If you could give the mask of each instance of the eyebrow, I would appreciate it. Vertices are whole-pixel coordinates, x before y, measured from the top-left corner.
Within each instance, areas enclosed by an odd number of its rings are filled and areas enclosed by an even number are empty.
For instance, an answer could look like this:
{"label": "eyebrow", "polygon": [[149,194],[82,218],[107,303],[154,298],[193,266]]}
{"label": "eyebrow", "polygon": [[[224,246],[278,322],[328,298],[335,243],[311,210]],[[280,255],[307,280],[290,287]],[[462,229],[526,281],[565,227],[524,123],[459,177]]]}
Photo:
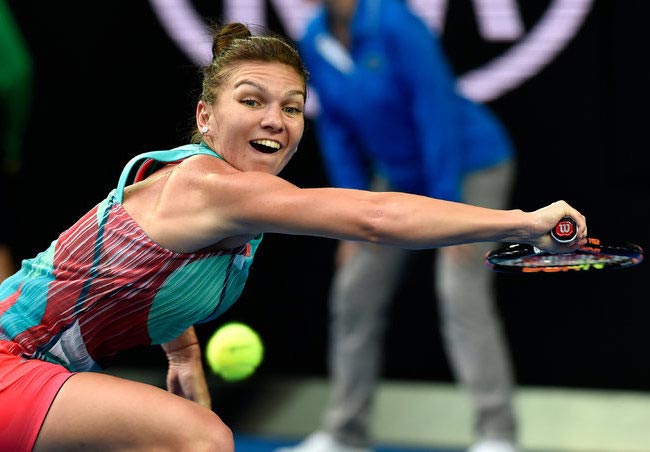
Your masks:
{"label": "eyebrow", "polygon": [[[249,85],[254,87],[264,92],[268,92],[268,89],[256,82],[248,79],[244,79],[239,81],[234,84],[234,88],[237,88],[243,85]],[[285,94],[287,97],[295,95],[299,95],[305,98],[305,92],[302,90],[290,90]]]}

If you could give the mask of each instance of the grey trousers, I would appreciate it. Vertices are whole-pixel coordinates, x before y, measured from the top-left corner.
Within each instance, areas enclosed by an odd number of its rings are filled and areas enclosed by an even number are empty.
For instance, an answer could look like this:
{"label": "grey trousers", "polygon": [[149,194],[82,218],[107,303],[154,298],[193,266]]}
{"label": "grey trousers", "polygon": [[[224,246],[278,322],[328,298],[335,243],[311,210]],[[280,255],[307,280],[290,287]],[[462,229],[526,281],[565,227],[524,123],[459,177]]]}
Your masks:
{"label": "grey trousers", "polygon": [[[397,248],[360,244],[359,249],[335,273],[329,300],[330,313],[328,363],[330,376],[330,397],[323,419],[323,428],[347,444],[364,447],[370,443],[370,418],[374,394],[381,373],[383,336],[385,331],[387,306],[393,298],[405,264],[412,252]],[[478,438],[515,439],[516,429],[512,403],[513,379],[508,349],[495,308],[493,278],[483,262],[484,253],[495,244],[483,243],[444,248],[437,251],[434,280],[443,340],[450,366],[457,380],[467,392],[474,412],[474,431]],[[463,202],[494,208],[507,208],[514,175],[514,161],[470,174],[463,183]]]}

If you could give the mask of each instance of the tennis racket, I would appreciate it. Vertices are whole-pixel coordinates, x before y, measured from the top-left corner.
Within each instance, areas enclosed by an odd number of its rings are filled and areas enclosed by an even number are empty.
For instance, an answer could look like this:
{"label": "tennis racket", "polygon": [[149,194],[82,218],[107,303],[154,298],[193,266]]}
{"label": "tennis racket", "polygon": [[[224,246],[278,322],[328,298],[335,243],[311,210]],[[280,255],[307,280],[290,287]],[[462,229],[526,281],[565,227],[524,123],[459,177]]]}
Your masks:
{"label": "tennis racket", "polygon": [[[543,272],[548,273],[580,271],[610,270],[628,268],[640,264],[645,256],[642,248],[636,244],[624,241],[606,241],[588,237],[587,243],[579,248],[569,253],[554,254],[542,251],[531,245],[523,244],[511,244],[488,252],[485,257],[485,264],[493,271],[505,273],[534,273]],[[577,232],[575,221],[569,217],[564,217],[554,228],[551,232],[552,237],[560,243],[567,243],[574,239]]]}

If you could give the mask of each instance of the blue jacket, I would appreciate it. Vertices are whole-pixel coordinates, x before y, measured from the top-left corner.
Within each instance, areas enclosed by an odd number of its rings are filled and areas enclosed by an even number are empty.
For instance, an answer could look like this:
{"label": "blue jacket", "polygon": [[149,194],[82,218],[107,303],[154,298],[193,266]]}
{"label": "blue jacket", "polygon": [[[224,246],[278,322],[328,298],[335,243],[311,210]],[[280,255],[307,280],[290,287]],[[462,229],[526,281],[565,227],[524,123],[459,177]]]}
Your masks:
{"label": "blue jacket", "polygon": [[460,186],[463,175],[468,172],[497,164],[513,156],[511,141],[499,121],[483,106],[461,96],[455,89],[455,79],[436,36],[401,0],[359,0],[352,24],[350,52],[338,43],[328,31],[326,13],[323,8],[307,26],[305,33],[298,43],[304,61],[311,75],[310,83],[320,102],[320,112],[315,121],[316,134],[330,181],[334,186],[367,190],[374,173],[385,177],[392,189],[452,200],[460,200]]}

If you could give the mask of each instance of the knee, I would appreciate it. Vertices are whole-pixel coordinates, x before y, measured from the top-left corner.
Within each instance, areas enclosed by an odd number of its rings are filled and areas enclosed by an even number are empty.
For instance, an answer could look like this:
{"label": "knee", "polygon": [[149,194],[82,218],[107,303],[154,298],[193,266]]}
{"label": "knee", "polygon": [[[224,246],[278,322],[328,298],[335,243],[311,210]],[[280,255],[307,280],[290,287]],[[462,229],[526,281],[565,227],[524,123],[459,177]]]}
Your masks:
{"label": "knee", "polygon": [[199,452],[234,452],[234,438],[231,430],[217,415],[212,412],[204,412],[198,416],[194,416],[190,422],[193,428],[184,428],[182,438],[177,438],[176,447],[171,448],[176,451]]}
{"label": "knee", "polygon": [[230,428],[214,413],[213,419],[209,420],[202,429],[202,433],[200,439],[197,439],[197,444],[190,449],[193,451],[218,452],[234,452],[235,448],[233,434]]}
{"label": "knee", "polygon": [[235,448],[233,434],[230,428],[219,419],[219,427],[213,429],[210,440],[211,446],[208,450],[212,451],[225,452],[234,452]]}

